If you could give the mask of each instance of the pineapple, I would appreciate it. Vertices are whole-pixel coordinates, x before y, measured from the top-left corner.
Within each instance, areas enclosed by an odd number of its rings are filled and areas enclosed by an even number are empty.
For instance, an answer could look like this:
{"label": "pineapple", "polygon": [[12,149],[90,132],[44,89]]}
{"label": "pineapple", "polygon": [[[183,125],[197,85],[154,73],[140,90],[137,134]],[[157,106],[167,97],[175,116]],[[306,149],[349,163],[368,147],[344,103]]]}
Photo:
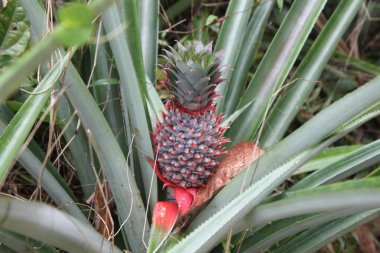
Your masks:
{"label": "pineapple", "polygon": [[167,64],[163,67],[166,78],[164,84],[168,89],[171,96],[166,103],[167,114],[163,113],[163,122],[157,122],[153,137],[157,162],[156,174],[168,185],[186,188],[198,188],[204,186],[218,165],[218,159],[224,152],[222,146],[228,140],[222,137],[227,128],[220,126],[222,116],[216,114],[214,99],[218,96],[215,89],[218,84],[223,81],[221,77],[220,52],[212,54],[212,43],[205,45],[198,41],[189,43],[186,47],[178,42],[178,51],[172,48],[166,54]]}

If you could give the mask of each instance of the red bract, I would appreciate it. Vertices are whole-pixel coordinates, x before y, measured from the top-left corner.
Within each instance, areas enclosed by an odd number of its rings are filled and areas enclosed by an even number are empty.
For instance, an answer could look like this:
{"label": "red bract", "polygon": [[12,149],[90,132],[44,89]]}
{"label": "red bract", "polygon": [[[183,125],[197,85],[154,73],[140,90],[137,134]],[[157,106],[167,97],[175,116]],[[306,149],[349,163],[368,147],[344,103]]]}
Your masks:
{"label": "red bract", "polygon": [[179,211],[178,204],[173,202],[157,202],[154,208],[152,221],[153,223],[153,227],[156,229],[163,230],[163,232],[169,232],[173,227],[178,217]]}
{"label": "red bract", "polygon": [[180,212],[180,216],[182,216],[188,211],[189,211],[196,199],[197,189],[198,188],[185,188],[177,187],[175,188],[174,189],[174,195],[179,207]]}

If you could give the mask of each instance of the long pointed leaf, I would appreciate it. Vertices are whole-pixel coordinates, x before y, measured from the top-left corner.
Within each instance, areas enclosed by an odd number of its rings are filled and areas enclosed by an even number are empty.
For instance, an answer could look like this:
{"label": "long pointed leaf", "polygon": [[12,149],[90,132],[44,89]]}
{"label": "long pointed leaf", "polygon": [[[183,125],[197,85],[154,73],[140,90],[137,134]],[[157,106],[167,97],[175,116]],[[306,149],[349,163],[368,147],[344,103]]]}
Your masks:
{"label": "long pointed leaf", "polygon": [[310,1],[296,0],[293,4],[290,10],[267,51],[265,55],[239,104],[239,108],[245,105],[255,98],[255,102],[240,117],[231,127],[227,134],[231,139],[233,144],[242,141],[250,140],[256,133],[265,116],[265,112],[267,108],[273,101],[272,94],[279,89],[286,78],[309,34],[324,6],[327,1],[321,0],[314,0]]}
{"label": "long pointed leaf", "polygon": [[[149,236],[149,225],[144,226],[145,220],[145,209],[135,181],[125,158],[111,130],[98,106],[89,92],[80,76],[72,64],[69,64],[66,75],[64,85],[66,85],[66,93],[73,106],[77,111],[86,132],[90,136],[90,140],[96,149],[103,173],[107,179],[118,210],[118,214],[120,221],[124,224],[123,230],[127,236],[128,243],[134,252],[139,252],[143,247],[142,239],[144,234]],[[45,15],[41,7],[27,0],[20,0],[23,6],[33,27],[32,31],[37,37],[41,35],[43,31],[43,27],[39,26]]]}
{"label": "long pointed leaf", "polygon": [[[221,62],[221,65],[227,68],[233,68],[235,64],[242,41],[244,34],[243,32],[248,22],[252,7],[252,1],[248,0],[241,0],[237,1],[230,1],[226,14],[226,19],[224,21],[215,46],[215,51],[223,50],[224,52],[223,58]],[[216,89],[219,94],[225,97],[226,88],[228,85],[228,80],[218,85]],[[223,101],[220,97],[218,100],[217,98],[218,110],[220,110],[223,108]],[[224,74],[223,77],[228,79],[231,74],[229,71],[228,73]]]}
{"label": "long pointed leaf", "polygon": [[315,187],[319,185],[338,181],[356,173],[363,169],[375,164],[380,161],[380,140],[364,146],[351,153],[329,166],[317,171],[303,179],[295,185],[288,190],[296,190]]}
{"label": "long pointed leaf", "polygon": [[[35,241],[31,239],[20,235],[15,233],[13,233],[3,229],[0,229],[0,242],[5,245],[19,253],[58,253],[58,251],[49,245],[45,243]],[[4,252],[1,249],[0,250],[0,252]]]}
{"label": "long pointed leaf", "polygon": [[149,79],[154,81],[156,79],[155,75],[156,71],[158,44],[158,28],[159,6],[159,0],[140,0],[139,3],[140,22],[141,44],[146,74],[149,78]]}
{"label": "long pointed leaf", "polygon": [[326,138],[331,132],[335,130],[355,116],[359,114],[378,102],[380,98],[380,93],[376,91],[380,90],[380,77],[378,77],[339,100],[322,111],[313,118],[282,141],[269,150],[247,169],[234,178],[220,193],[216,195],[206,208],[205,207],[189,226],[193,228],[200,224],[205,220],[213,213],[223,207],[227,203],[236,197],[244,186],[250,183],[254,183],[268,173],[268,168],[274,168],[278,166],[288,159],[317,144]]}
{"label": "long pointed leaf", "polygon": [[285,95],[284,93],[278,102],[274,106],[265,124],[263,134],[260,141],[263,147],[268,147],[279,141],[283,136],[304,102],[315,86],[317,80],[321,74],[346,30],[351,23],[363,2],[362,0],[357,0],[353,1],[342,1],[333,14],[307,54],[303,59],[292,79],[292,81],[298,80],[286,89]]}
{"label": "long pointed leaf", "polygon": [[2,221],[1,227],[37,240],[45,242],[71,252],[85,253],[102,252],[108,252],[123,253],[119,249],[104,238],[94,228],[87,224],[85,224],[69,215],[62,212],[53,207],[43,204],[28,202],[1,197],[0,200],[0,217]]}
{"label": "long pointed leaf", "polygon": [[39,116],[49,97],[51,91],[63,70],[62,67],[67,64],[70,58],[70,54],[67,54],[60,62],[55,64],[55,65],[44,78],[34,91],[38,95],[31,95],[26,101],[7,127],[0,137],[0,182],[3,182],[11,165],[16,157],[34,124],[36,120]]}
{"label": "long pointed leaf", "polygon": [[[70,214],[78,219],[82,220],[83,222],[87,222],[86,218],[76,204],[77,202],[75,198],[72,198],[69,193],[68,186],[63,187],[56,177],[50,173],[50,169],[42,167],[42,163],[38,157],[27,147],[19,156],[18,160],[35,180],[41,180],[41,185],[44,190],[50,195],[57,205],[61,206],[65,210]],[[6,127],[6,121],[2,118],[4,117],[2,114],[0,121],[0,133],[3,132]],[[42,173],[41,168],[45,171]]]}
{"label": "long pointed leaf", "polygon": [[234,232],[238,232],[251,227],[269,223],[278,220],[289,217],[308,214],[331,211],[349,210],[353,213],[380,207],[380,200],[377,196],[380,189],[380,182],[379,178],[368,178],[360,180],[354,180],[346,182],[317,187],[312,189],[302,190],[286,193],[270,198],[237,223],[234,227]]}
{"label": "long pointed leaf", "polygon": [[252,63],[255,60],[256,54],[260,46],[261,42],[268,19],[274,4],[274,0],[268,0],[260,3],[255,9],[249,22],[248,27],[245,33],[239,55],[236,61],[235,67],[232,71],[231,78],[227,87],[227,89],[224,95],[224,103],[223,114],[228,116],[236,110],[241,97],[244,93],[246,78]]}
{"label": "long pointed leaf", "polygon": [[380,209],[377,209],[369,211],[351,216],[350,217],[344,218],[339,219],[334,222],[330,222],[308,230],[302,233],[298,236],[289,241],[285,244],[282,245],[277,249],[272,252],[278,253],[283,252],[283,253],[292,252],[297,253],[310,252],[314,252],[323,246],[335,239],[343,235],[351,230],[358,225],[363,224],[369,221],[375,217],[380,213]]}
{"label": "long pointed leaf", "polygon": [[[153,153],[152,146],[145,109],[145,99],[143,102],[141,95],[141,91],[133,63],[128,45],[124,37],[120,35],[109,42],[111,47],[119,73],[121,85],[120,86],[123,110],[128,112],[130,119],[131,127],[135,136],[142,176],[144,181],[144,186],[146,197],[150,192],[150,200],[149,204],[152,211],[155,202],[157,201],[157,181],[152,168],[146,157],[153,158]],[[105,12],[102,17],[105,29],[107,33],[108,33],[119,26],[120,22],[116,5],[112,5]]]}

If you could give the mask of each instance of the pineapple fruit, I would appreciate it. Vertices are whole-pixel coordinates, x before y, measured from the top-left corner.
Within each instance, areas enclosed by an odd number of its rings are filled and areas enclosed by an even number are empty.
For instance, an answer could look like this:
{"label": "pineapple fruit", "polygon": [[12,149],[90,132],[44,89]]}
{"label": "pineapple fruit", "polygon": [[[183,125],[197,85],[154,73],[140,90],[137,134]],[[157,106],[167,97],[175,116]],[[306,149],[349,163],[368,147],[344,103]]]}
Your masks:
{"label": "pineapple fruit", "polygon": [[167,113],[163,113],[163,122],[157,122],[155,132],[153,136],[155,153],[157,158],[157,167],[156,171],[161,180],[167,185],[185,188],[198,188],[204,186],[218,165],[218,158],[224,153],[222,145],[228,140],[222,137],[227,128],[220,126],[222,117],[216,113],[214,100],[218,95],[215,90],[216,86],[222,81],[220,60],[222,53],[212,53],[212,43],[205,45],[200,42],[189,42],[186,47],[178,42],[178,50],[171,48],[164,56],[167,62],[163,69],[166,76],[164,84],[168,89],[171,97],[166,102]]}

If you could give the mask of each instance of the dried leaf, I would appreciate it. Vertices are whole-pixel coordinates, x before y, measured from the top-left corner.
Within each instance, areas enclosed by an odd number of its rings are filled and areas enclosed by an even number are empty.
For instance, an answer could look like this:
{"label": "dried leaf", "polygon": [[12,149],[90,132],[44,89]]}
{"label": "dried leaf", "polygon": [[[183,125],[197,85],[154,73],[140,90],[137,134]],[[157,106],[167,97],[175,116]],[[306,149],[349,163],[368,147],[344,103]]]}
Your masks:
{"label": "dried leaf", "polygon": [[94,218],[95,226],[96,230],[103,235],[107,239],[111,237],[113,233],[113,221],[111,215],[110,206],[111,192],[107,183],[108,182],[104,182],[100,185],[101,186],[97,185],[94,196],[94,207],[96,214]]}
{"label": "dried leaf", "polygon": [[370,253],[377,253],[378,251],[376,245],[376,240],[374,235],[371,229],[370,223],[368,223],[362,225],[355,229],[356,240],[357,240],[361,252]]}
{"label": "dried leaf", "polygon": [[264,151],[255,144],[251,142],[242,142],[237,144],[227,151],[227,153],[221,161],[215,173],[208,182],[205,187],[198,189],[197,196],[195,202],[193,205],[194,208],[208,201],[224,186],[234,177],[259,157],[264,154]]}

